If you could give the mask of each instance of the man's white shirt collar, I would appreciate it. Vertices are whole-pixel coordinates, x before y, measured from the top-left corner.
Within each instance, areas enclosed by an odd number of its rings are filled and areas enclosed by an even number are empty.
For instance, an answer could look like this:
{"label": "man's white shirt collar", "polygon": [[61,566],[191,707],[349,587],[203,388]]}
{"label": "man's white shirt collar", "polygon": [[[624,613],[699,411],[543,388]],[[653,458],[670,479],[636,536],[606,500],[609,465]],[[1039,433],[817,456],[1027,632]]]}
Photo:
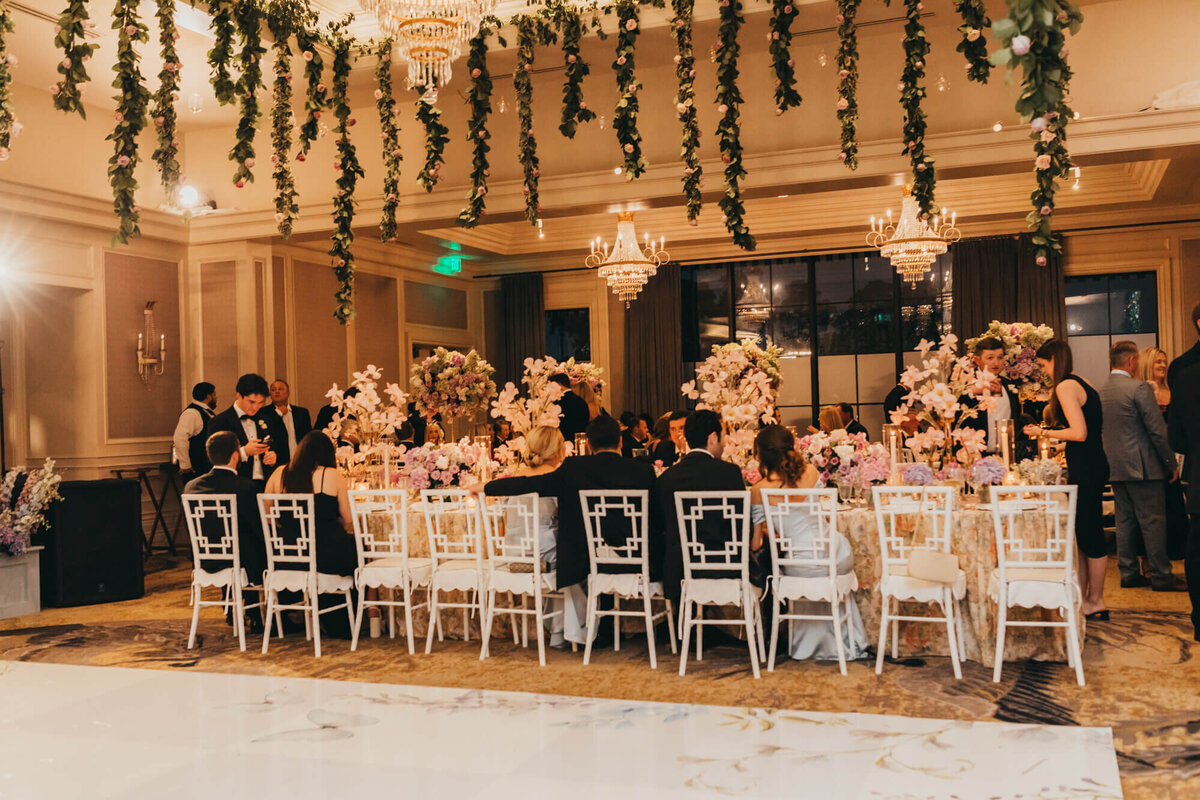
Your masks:
{"label": "man's white shirt collar", "polygon": [[1128,372],[1124,370],[1120,369],[1112,369],[1111,374],[1121,374],[1132,378],[1132,375]]}

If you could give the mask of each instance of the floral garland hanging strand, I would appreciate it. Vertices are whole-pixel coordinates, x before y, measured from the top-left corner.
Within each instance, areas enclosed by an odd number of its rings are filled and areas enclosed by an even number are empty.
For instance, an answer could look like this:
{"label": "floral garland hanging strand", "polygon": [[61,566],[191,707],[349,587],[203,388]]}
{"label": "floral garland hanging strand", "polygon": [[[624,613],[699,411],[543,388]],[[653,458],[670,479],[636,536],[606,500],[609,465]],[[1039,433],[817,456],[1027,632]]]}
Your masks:
{"label": "floral garland hanging strand", "polygon": [[905,0],[906,23],[904,41],[905,65],[898,88],[904,113],[904,153],[909,156],[913,171],[912,195],[917,202],[922,217],[929,217],[939,213],[934,198],[936,182],[933,158],[925,154],[926,116],[921,106],[926,93],[921,83],[925,76],[925,61],[930,49],[923,25],[920,20],[923,3],[919,0]]}
{"label": "floral garland hanging strand", "polygon": [[573,139],[579,124],[590,122],[596,118],[596,114],[588,108],[583,98],[582,81],[590,72],[589,65],[584,61],[580,51],[580,43],[585,27],[582,16],[576,8],[564,7],[558,13],[559,26],[566,78],[563,84],[563,105],[559,129],[563,136]]}
{"label": "floral garland hanging strand", "polygon": [[8,159],[10,152],[11,138],[18,133],[20,129],[12,105],[11,85],[13,81],[11,70],[15,67],[17,61],[16,56],[8,53],[8,37],[15,29],[12,13],[7,0],[0,0],[0,162]]}
{"label": "floral garland hanging strand", "polygon": [[143,83],[143,78],[138,67],[139,56],[135,44],[148,42],[148,29],[138,17],[138,0],[117,0],[113,13],[112,29],[118,30],[116,74],[112,86],[119,91],[114,98],[117,104],[114,130],[106,139],[114,142],[114,152],[109,161],[108,173],[114,196],[114,209],[119,221],[118,229],[113,237],[113,244],[126,244],[131,237],[140,236],[139,209],[133,201],[138,184],[134,174],[137,158],[137,139],[145,125],[150,93]]}
{"label": "floral garland hanging strand", "polygon": [[235,33],[234,12],[234,0],[213,0],[209,5],[211,20],[210,26],[214,39],[213,45],[208,54],[208,62],[211,68],[210,81],[213,87],[216,98],[221,105],[232,104],[235,100],[235,84],[230,72],[230,63],[233,57],[233,45]]}
{"label": "floral garland hanging strand", "polygon": [[323,110],[330,106],[326,87],[323,82],[324,63],[318,48],[322,41],[322,35],[311,27],[315,22],[315,17],[311,17],[296,27],[294,33],[303,60],[306,84],[305,119],[299,129],[297,161],[304,162],[312,144],[321,133],[320,120]]}
{"label": "floral garland hanging strand", "polygon": [[426,89],[416,101],[416,120],[424,128],[425,150],[425,161],[417,176],[417,181],[430,193],[438,182],[440,170],[444,163],[444,149],[449,140],[449,129],[441,120],[441,110],[435,105],[438,93],[436,78],[434,84]]}
{"label": "floral garland hanging strand", "polygon": [[293,132],[291,50],[290,39],[295,20],[293,7],[283,3],[276,3],[269,6],[267,22],[273,41],[274,73],[271,119],[272,154],[271,158],[275,188],[275,222],[282,238],[289,239],[299,214],[298,196],[290,163]]}
{"label": "floral garland hanging strand", "polygon": [[538,186],[540,171],[536,140],[532,130],[532,83],[530,74],[534,63],[534,47],[539,43],[546,45],[553,43],[555,37],[553,31],[544,18],[531,15],[522,15],[517,20],[518,39],[517,48],[517,60],[513,78],[517,102],[520,127],[518,149],[519,160],[522,166],[524,182],[522,189],[525,199],[525,215],[531,225],[536,225],[541,211]]}
{"label": "floral garland hanging strand", "polygon": [[677,52],[674,58],[678,88],[675,98],[677,115],[683,127],[681,151],[681,159],[684,165],[682,179],[684,194],[686,199],[689,224],[697,226],[702,204],[700,188],[702,175],[701,159],[699,155],[700,131],[695,104],[695,61],[693,48],[692,27],[694,0],[673,0],[674,17],[672,27],[676,42]]}
{"label": "floral garland hanging strand", "polygon": [[1005,46],[991,56],[991,62],[997,66],[1008,66],[1010,71],[1018,67],[1023,70],[1023,87],[1015,108],[1031,126],[1030,138],[1034,140],[1036,188],[1031,195],[1033,209],[1027,216],[1038,265],[1046,265],[1051,252],[1061,252],[1061,243],[1051,226],[1058,180],[1066,176],[1073,165],[1066,144],[1066,128],[1073,116],[1069,103],[1068,88],[1072,73],[1067,61],[1066,33],[1077,34],[1084,19],[1078,7],[1066,0],[1031,0],[1032,6],[1025,15],[1011,8],[1009,18],[996,21],[992,27],[993,33]]}
{"label": "floral garland hanging strand", "polygon": [[774,0],[768,36],[769,47],[775,78],[775,91],[776,113],[780,115],[790,108],[797,107],[801,104],[802,98],[796,90],[795,63],[790,54],[790,47],[793,36],[791,26],[797,15],[793,4],[794,0]]}
{"label": "floral garland hanging strand", "polygon": [[86,114],[82,100],[85,85],[91,80],[85,66],[99,45],[85,43],[85,31],[89,24],[89,17],[85,0],[71,0],[61,13],[55,26],[55,46],[63,51],[64,56],[56,68],[62,78],[50,88],[55,108],[70,113],[77,113],[86,120]]}
{"label": "floral garland hanging strand", "polygon": [[962,53],[966,59],[967,79],[984,84],[988,83],[991,67],[987,50],[987,41],[983,34],[983,29],[991,26],[984,0],[955,0],[955,7],[964,23],[957,29],[962,33],[962,38],[955,51]]}
{"label": "floral garland hanging strand", "polygon": [[235,9],[236,23],[242,47],[239,57],[241,74],[236,86],[236,92],[240,102],[240,116],[236,132],[236,141],[228,156],[237,166],[232,181],[239,188],[254,180],[255,153],[254,140],[260,117],[257,94],[263,87],[263,77],[261,60],[266,51],[261,42],[261,24],[263,13],[257,0],[240,0]]}
{"label": "floral garland hanging strand", "polygon": [[467,196],[467,206],[459,213],[456,223],[459,227],[470,228],[477,226],[484,210],[489,170],[488,154],[491,148],[488,140],[490,136],[487,126],[488,118],[492,111],[491,100],[493,85],[487,63],[489,24],[485,21],[478,33],[471,41],[467,65],[472,80],[467,96],[467,102],[470,113],[467,129],[467,139],[473,150],[470,191]]}
{"label": "floral garland hanging strand", "polygon": [[724,194],[719,202],[723,215],[723,220],[735,243],[744,250],[755,250],[756,239],[749,231],[744,220],[744,206],[740,193],[740,181],[746,174],[742,161],[743,152],[740,142],[740,120],[739,107],[743,99],[737,84],[740,47],[737,38],[740,27],[744,21],[741,0],[720,0],[720,22],[717,58],[717,92],[718,112],[721,116],[717,133],[724,169]]}
{"label": "floral garland hanging strand", "polygon": [[394,41],[387,39],[380,43],[376,51],[376,73],[377,87],[374,93],[381,127],[380,137],[385,171],[383,190],[384,199],[380,224],[380,239],[385,242],[395,240],[397,232],[396,214],[398,205],[399,179],[402,156],[399,137],[400,131],[397,121],[398,113],[394,96],[391,74],[391,56]]}
{"label": "floral garland hanging strand", "polygon": [[164,194],[169,204],[173,204],[177,198],[181,177],[181,169],[178,157],[180,144],[177,138],[177,118],[175,107],[179,89],[181,65],[176,47],[176,43],[180,37],[175,24],[175,0],[157,0],[156,15],[159,25],[159,41],[163,63],[159,76],[159,88],[155,94],[151,113],[157,133],[157,147],[151,156],[159,169]]}
{"label": "floral garland hanging strand", "polygon": [[334,28],[329,42],[333,51],[332,76],[333,112],[337,120],[336,134],[337,160],[334,165],[339,174],[336,193],[333,198],[334,212],[334,229],[330,251],[331,264],[340,287],[335,294],[338,303],[333,316],[343,325],[354,318],[353,291],[355,269],[352,248],[354,239],[353,222],[355,207],[354,194],[357,182],[364,174],[349,135],[349,129],[356,122],[350,116],[348,88],[351,65],[351,40],[341,26]]}
{"label": "floral garland hanging strand", "polygon": [[613,64],[619,96],[613,115],[613,128],[622,152],[624,167],[623,175],[626,181],[632,181],[644,173],[648,164],[642,152],[642,138],[638,128],[639,99],[637,94],[641,87],[635,73],[635,51],[639,28],[639,13],[637,0],[620,0],[616,5],[618,21],[616,56]]}
{"label": "floral garland hanging strand", "polygon": [[839,158],[850,170],[857,170],[858,145],[856,128],[858,117],[857,92],[857,82],[859,74],[856,15],[862,0],[837,0],[837,14],[835,19],[838,26],[839,44],[837,56],[839,83],[838,88],[837,115],[841,128],[841,147]]}

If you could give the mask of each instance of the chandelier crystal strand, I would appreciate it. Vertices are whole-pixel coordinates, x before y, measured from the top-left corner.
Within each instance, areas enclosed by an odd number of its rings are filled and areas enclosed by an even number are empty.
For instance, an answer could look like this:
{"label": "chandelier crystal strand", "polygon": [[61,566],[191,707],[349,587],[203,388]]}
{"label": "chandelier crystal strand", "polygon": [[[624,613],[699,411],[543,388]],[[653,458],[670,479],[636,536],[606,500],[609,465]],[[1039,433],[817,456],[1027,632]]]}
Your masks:
{"label": "chandelier crystal strand", "polygon": [[632,212],[620,212],[618,216],[618,229],[616,242],[610,250],[609,244],[598,238],[591,243],[591,252],[584,262],[588,268],[598,268],[597,275],[605,280],[613,293],[628,307],[651,277],[656,275],[658,267],[669,262],[669,254],[664,250],[665,236],[656,241],[644,234],[643,243],[639,245],[634,225]]}
{"label": "chandelier crystal strand", "polygon": [[886,218],[871,218],[871,230],[866,237],[867,245],[880,249],[880,255],[888,259],[899,274],[912,285],[923,279],[936,259],[947,252],[949,244],[961,240],[961,233],[956,226],[956,213],[932,217],[929,222],[921,220],[919,206],[909,187],[905,187],[899,221],[893,222],[891,211],[887,211]]}
{"label": "chandelier crystal strand", "polygon": [[447,85],[451,78],[453,62],[460,58],[466,45],[478,32],[482,20],[494,11],[496,0],[361,0],[362,6],[376,17],[384,35],[395,40],[400,55],[408,64],[408,87]]}

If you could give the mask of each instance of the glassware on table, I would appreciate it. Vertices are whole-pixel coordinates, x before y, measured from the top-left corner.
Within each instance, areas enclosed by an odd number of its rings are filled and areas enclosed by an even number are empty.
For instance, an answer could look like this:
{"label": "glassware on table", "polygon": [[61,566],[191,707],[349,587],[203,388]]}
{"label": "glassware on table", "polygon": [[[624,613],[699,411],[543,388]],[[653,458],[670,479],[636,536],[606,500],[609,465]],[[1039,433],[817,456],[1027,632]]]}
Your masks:
{"label": "glassware on table", "polygon": [[586,455],[590,453],[587,441],[586,433],[576,433],[574,437],[574,449],[575,455]]}
{"label": "glassware on table", "polygon": [[648,458],[649,454],[649,448],[639,447],[641,448],[632,448],[631,454],[634,459]]}
{"label": "glassware on table", "polygon": [[842,481],[837,484],[837,486],[839,501],[844,504],[849,504],[853,497],[854,493],[854,487],[852,483],[847,481]]}

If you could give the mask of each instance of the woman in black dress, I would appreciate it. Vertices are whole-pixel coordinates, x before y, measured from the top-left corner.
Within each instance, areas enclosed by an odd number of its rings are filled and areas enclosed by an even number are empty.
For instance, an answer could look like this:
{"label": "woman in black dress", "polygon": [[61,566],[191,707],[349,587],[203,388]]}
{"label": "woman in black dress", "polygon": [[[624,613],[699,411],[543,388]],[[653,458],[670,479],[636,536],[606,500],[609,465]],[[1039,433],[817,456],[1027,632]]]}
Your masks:
{"label": "woman in black dress", "polygon": [[1023,430],[1027,436],[1036,437],[1043,434],[1066,442],[1066,457],[1069,481],[1077,486],[1076,539],[1080,555],[1079,580],[1083,599],[1082,610],[1088,619],[1108,620],[1108,614],[1103,593],[1108,556],[1102,521],[1102,494],[1110,476],[1102,441],[1102,410],[1099,395],[1091,385],[1073,373],[1072,352],[1065,341],[1054,339],[1045,343],[1035,354],[1044,374],[1052,377],[1053,392],[1044,414],[1047,427],[1029,425]]}

